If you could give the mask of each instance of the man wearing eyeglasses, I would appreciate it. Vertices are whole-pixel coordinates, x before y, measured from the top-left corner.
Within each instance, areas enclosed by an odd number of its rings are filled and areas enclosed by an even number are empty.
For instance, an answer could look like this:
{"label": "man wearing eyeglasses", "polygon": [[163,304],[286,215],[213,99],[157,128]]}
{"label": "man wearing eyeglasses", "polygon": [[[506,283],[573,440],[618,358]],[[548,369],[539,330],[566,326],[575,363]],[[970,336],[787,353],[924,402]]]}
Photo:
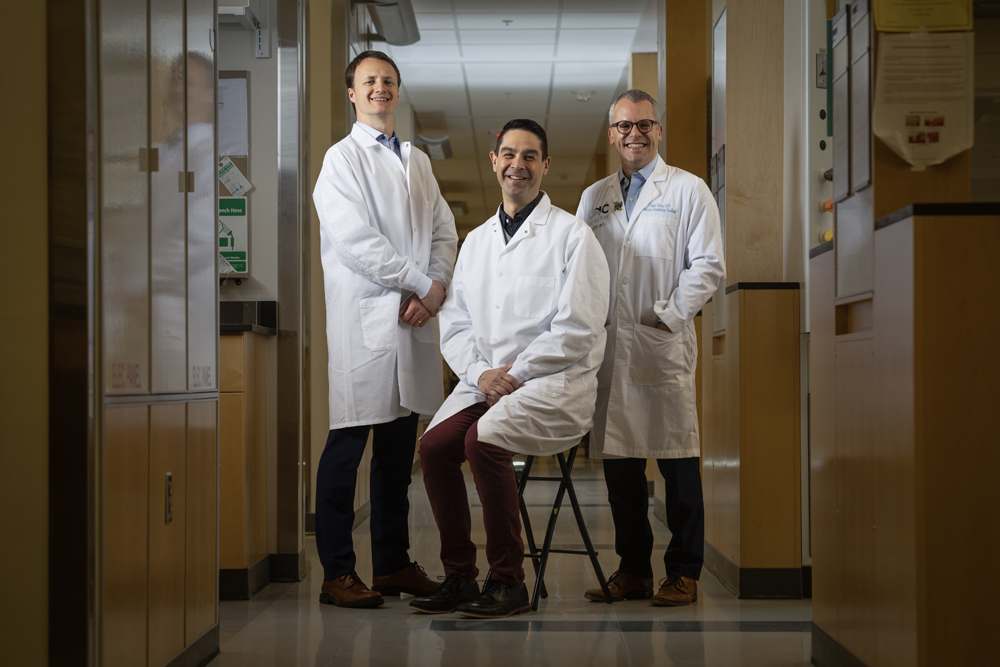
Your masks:
{"label": "man wearing eyeglasses", "polygon": [[[617,97],[609,111],[609,140],[620,155],[622,169],[585,190],[576,215],[588,223],[601,244],[609,264],[611,280],[605,358],[598,374],[598,395],[589,455],[602,460],[616,534],[615,548],[621,563],[608,582],[615,600],[650,599],[655,606],[679,606],[695,602],[704,555],[704,507],[701,486],[695,388],[697,342],[693,318],[714,293],[725,275],[719,213],[710,190],[702,178],[666,164],[656,152],[663,133],[656,101],[646,92],[632,89]],[[654,458],[665,479],[667,523],[672,535],[664,557],[666,575],[654,595],[651,562],[653,535],[648,518],[648,495],[645,475],[646,459]],[[586,591],[587,599],[604,601],[601,589]]]}

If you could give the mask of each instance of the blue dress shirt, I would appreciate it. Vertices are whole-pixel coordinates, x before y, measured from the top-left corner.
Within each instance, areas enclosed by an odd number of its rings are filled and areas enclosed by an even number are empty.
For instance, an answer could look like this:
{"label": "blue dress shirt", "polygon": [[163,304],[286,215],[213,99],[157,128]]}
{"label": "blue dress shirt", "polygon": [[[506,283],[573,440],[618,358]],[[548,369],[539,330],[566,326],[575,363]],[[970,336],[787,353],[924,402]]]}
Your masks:
{"label": "blue dress shirt", "polygon": [[639,198],[642,189],[655,167],[657,161],[654,155],[654,159],[650,161],[647,165],[632,175],[631,182],[628,178],[624,176],[623,171],[619,169],[619,179],[626,213],[626,217],[630,220],[635,203]]}
{"label": "blue dress shirt", "polygon": [[355,124],[370,135],[379,143],[393,151],[396,156],[402,161],[400,143],[395,131],[391,138],[387,138],[385,134],[357,120]]}

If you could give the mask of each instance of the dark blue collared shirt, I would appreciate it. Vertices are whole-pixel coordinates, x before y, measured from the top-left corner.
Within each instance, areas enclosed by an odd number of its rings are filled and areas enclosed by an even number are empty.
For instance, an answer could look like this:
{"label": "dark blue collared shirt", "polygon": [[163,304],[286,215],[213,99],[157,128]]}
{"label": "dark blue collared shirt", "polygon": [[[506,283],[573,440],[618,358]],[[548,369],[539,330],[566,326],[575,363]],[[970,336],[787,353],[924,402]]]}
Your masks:
{"label": "dark blue collared shirt", "polygon": [[502,201],[499,207],[498,216],[508,239],[513,237],[521,225],[533,211],[541,200],[545,193],[539,192],[535,199],[519,211],[516,212],[513,217],[507,215],[504,210]]}
{"label": "dark blue collared shirt", "polygon": [[394,131],[392,137],[388,137],[383,133],[357,120],[356,124],[367,133],[373,137],[377,142],[393,151],[396,156],[402,161],[400,143],[398,137]]}

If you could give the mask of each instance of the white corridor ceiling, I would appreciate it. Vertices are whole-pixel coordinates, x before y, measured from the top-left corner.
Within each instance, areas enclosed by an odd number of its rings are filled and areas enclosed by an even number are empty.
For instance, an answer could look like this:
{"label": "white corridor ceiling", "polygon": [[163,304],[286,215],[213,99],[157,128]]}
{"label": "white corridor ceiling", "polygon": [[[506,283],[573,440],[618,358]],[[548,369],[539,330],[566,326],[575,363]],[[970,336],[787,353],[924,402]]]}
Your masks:
{"label": "white corridor ceiling", "polygon": [[412,0],[422,39],[411,46],[372,45],[390,53],[402,72],[402,101],[411,103],[422,131],[427,134],[449,134],[453,158],[432,163],[446,199],[466,202],[470,212],[457,220],[463,233],[492,215],[500,200],[500,190],[487,158],[496,136],[506,121],[519,116],[533,119],[545,126],[554,163],[542,186],[557,205],[574,212],[599,140],[610,100],[625,87],[630,52],[656,51],[656,17],[654,1],[644,0]]}

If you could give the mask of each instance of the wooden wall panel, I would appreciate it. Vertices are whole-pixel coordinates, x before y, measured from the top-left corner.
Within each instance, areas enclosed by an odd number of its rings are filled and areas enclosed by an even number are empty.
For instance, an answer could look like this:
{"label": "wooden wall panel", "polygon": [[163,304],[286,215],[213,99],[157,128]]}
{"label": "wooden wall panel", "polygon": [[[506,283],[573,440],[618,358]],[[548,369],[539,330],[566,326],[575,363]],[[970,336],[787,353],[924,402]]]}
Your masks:
{"label": "wooden wall panel", "polygon": [[775,0],[742,0],[729,4],[727,11],[726,107],[727,111],[726,178],[727,236],[726,241],[727,285],[745,281],[783,281],[783,216],[782,212],[783,156],[783,3]]}
{"label": "wooden wall panel", "polygon": [[220,391],[225,392],[244,392],[244,362],[243,335],[224,335],[220,337],[219,352],[220,356],[219,367]]}
{"label": "wooden wall panel", "polygon": [[218,537],[218,436],[217,419],[218,403],[214,401],[188,403],[187,409],[187,489],[186,526],[187,530],[185,643],[189,644],[214,625],[217,619],[218,577],[217,543]]}
{"label": "wooden wall panel", "polygon": [[721,453],[722,473],[716,479],[717,517],[717,529],[722,532],[722,553],[734,564],[741,567],[741,524],[742,506],[740,436],[742,404],[739,390],[741,379],[741,329],[739,291],[725,295],[727,319],[724,343],[726,354],[724,364],[719,368],[720,374],[713,378],[714,391],[718,401],[725,406],[720,424],[726,433],[721,442],[723,446]]}
{"label": "wooden wall panel", "polygon": [[718,549],[718,542],[714,528],[715,518],[715,494],[714,487],[717,441],[718,437],[714,428],[715,418],[715,404],[712,398],[713,385],[712,380],[715,361],[712,344],[713,316],[712,301],[704,307],[699,330],[699,358],[704,357],[704,362],[699,362],[698,379],[698,404],[700,408],[699,420],[701,451],[701,464],[703,483],[703,494],[705,506],[705,540]]}
{"label": "wooden wall panel", "polygon": [[666,162],[707,180],[708,160],[708,113],[709,69],[706,57],[709,48],[707,0],[660,0],[666,4],[666,73],[667,96],[665,100],[658,100],[665,115],[664,128]]}
{"label": "wooden wall panel", "polygon": [[739,383],[740,409],[739,442],[741,525],[740,566],[748,568],[801,568],[800,439],[799,366],[799,290],[739,290],[739,314],[734,313],[739,329],[738,345],[741,358]]}
{"label": "wooden wall panel", "polygon": [[[877,232],[875,236],[875,302],[873,327],[875,332],[875,366],[873,374],[874,395],[877,399],[877,418],[874,422],[873,437],[876,446],[872,462],[875,478],[874,556],[875,618],[878,630],[876,649],[879,667],[905,667],[917,664],[917,626],[915,465],[914,436],[914,302],[913,225],[909,222],[900,222]],[[947,319],[950,327],[955,315],[953,311]]]}
{"label": "wooden wall panel", "polygon": [[837,607],[839,560],[837,534],[837,477],[835,396],[834,301],[835,295],[834,252],[830,251],[810,260],[811,329],[810,338],[810,464],[812,547],[813,622],[834,639],[838,639]]}
{"label": "wooden wall panel", "polygon": [[[1000,468],[1000,450],[995,419],[1000,368],[997,332],[1000,328],[1000,302],[996,287],[997,245],[993,239],[1000,225],[1000,216],[916,217],[914,335],[917,392],[915,397],[917,484],[924,492],[924,506],[918,505],[917,552],[923,556],[916,566],[922,665],[983,665],[994,659],[997,622],[996,600],[1000,595],[1000,584],[991,569],[1000,550],[1000,496],[997,492],[996,473]],[[955,585],[942,585],[941,576],[944,571]],[[947,304],[946,317],[942,317],[942,304]]]}
{"label": "wooden wall panel", "polygon": [[876,644],[875,609],[876,599],[874,521],[875,479],[873,465],[873,358],[874,344],[870,335],[865,338],[836,342],[836,422],[838,469],[838,526],[840,574],[838,641],[867,665],[876,665]]}
{"label": "wooden wall panel", "polygon": [[103,538],[100,574],[103,590],[100,631],[100,662],[103,667],[133,667],[146,664],[147,646],[147,592],[148,546],[147,542],[149,459],[149,411],[147,406],[108,408],[105,413],[104,436],[102,514]]}
{"label": "wooden wall panel", "polygon": [[220,398],[219,479],[219,567],[223,569],[242,569],[248,567],[246,543],[246,465],[244,444],[246,418],[244,393],[221,393]]}
{"label": "wooden wall panel", "polygon": [[[185,493],[186,481],[186,404],[163,404],[150,406],[149,525],[149,592],[148,667],[160,667],[185,647],[185,561],[186,519]],[[171,474],[172,499],[170,524],[166,522],[167,499],[166,492],[166,472]]]}
{"label": "wooden wall panel", "polygon": [[247,372],[253,374],[253,381],[246,385],[245,399],[250,398],[249,407],[246,416],[246,507],[248,511],[247,550],[248,567],[255,564],[268,555],[267,532],[268,525],[267,454],[267,370],[266,338],[253,334],[244,334],[247,348],[245,355]]}

